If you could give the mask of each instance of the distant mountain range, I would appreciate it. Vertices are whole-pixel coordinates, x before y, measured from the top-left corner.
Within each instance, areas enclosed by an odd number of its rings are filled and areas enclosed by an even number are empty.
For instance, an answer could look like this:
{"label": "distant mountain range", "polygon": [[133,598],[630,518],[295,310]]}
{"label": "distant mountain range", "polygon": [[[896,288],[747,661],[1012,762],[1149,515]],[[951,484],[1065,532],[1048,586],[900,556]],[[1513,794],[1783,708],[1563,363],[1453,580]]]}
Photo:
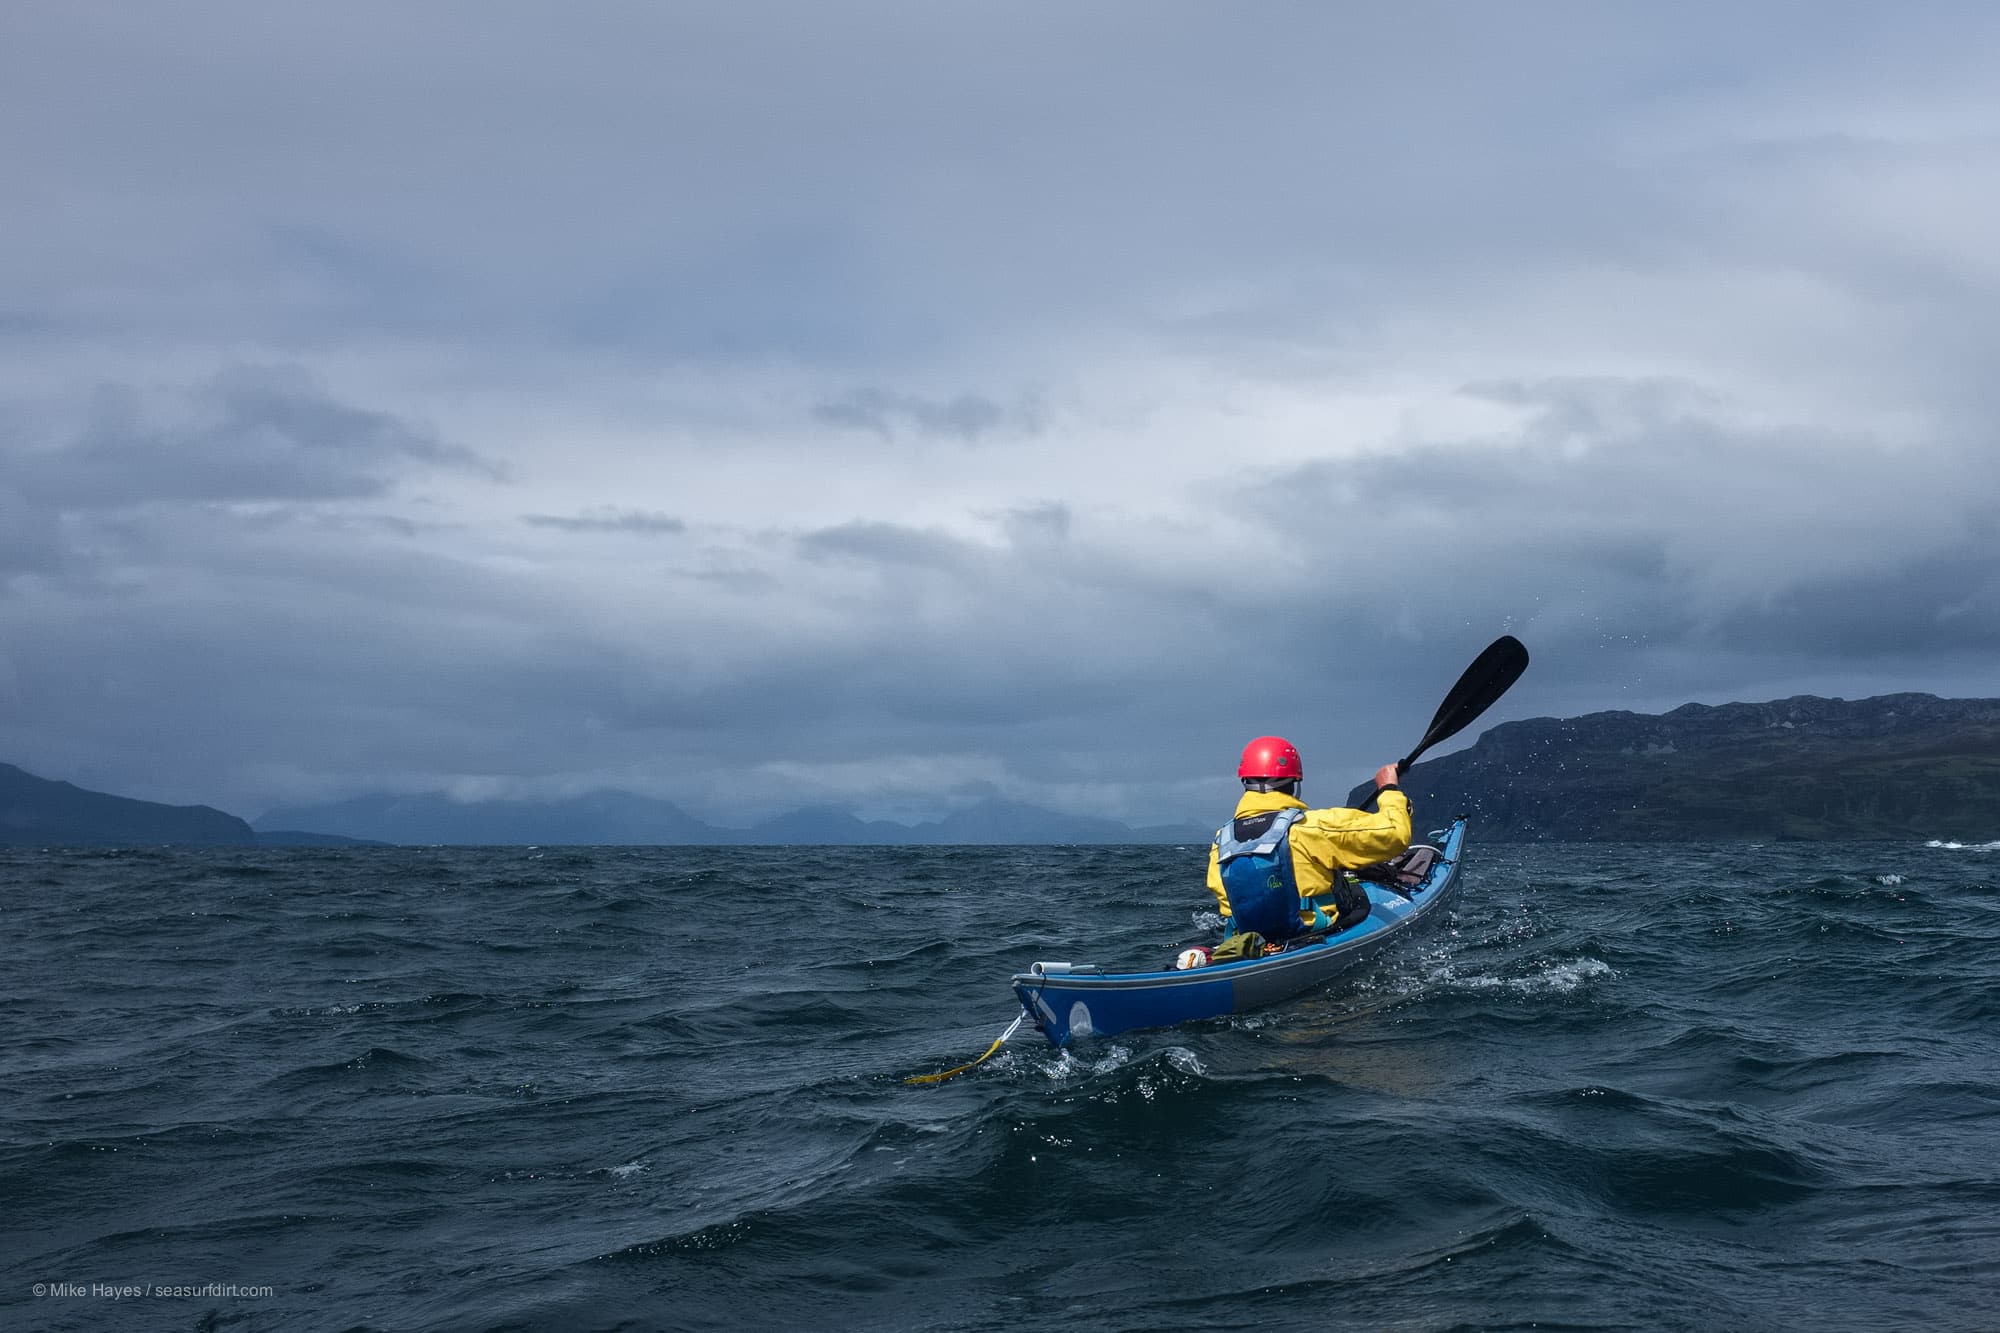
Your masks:
{"label": "distant mountain range", "polygon": [[[1928,838],[1986,841],[2000,838],[2000,700],[1899,694],[1854,701],[1804,696],[1760,704],[1687,705],[1662,715],[1610,712],[1499,724],[1462,751],[1416,765],[1404,777],[1423,829],[1462,813],[1473,817],[1480,840],[1710,840]],[[556,801],[455,801],[442,794],[361,797],[332,804],[273,810],[252,824],[208,806],[167,806],[86,790],[0,763],[0,845],[343,845],[357,843],[487,845],[1200,843],[1213,831],[1192,825],[1134,826],[992,799],[921,825],[862,820],[847,810],[821,806],[763,815],[745,829],[712,825],[667,802],[615,791]]]}
{"label": "distant mountain range", "polygon": [[560,801],[456,801],[442,794],[362,797],[332,804],[273,810],[256,821],[257,828],[306,827],[391,843],[471,845],[739,845],[882,845],[1202,842],[1213,832],[1193,826],[1134,827],[1113,820],[1064,813],[992,798],[935,821],[912,826],[890,821],[863,821],[848,810],[820,805],[764,816],[746,829],[712,825],[667,802],[620,792],[602,792]]}
{"label": "distant mountain range", "polygon": [[1481,840],[1812,840],[1933,838],[1984,841],[2000,838],[2000,699],[1950,699],[1911,692],[1852,701],[1802,696],[1760,704],[1686,705],[1660,716],[1614,711],[1567,719],[1538,719],[1495,725],[1466,750],[1413,766],[1403,782],[1426,828],[1462,811],[1472,817]]}
{"label": "distant mountain range", "polygon": [[258,832],[240,818],[207,806],[173,806],[96,792],[29,774],[16,766],[0,763],[0,846],[143,846],[148,845],[263,846],[352,845],[357,839],[283,829]]}
{"label": "distant mountain range", "polygon": [[455,801],[442,794],[362,797],[327,805],[274,810],[252,824],[212,807],[166,805],[86,790],[0,763],[0,846],[194,846],[475,845],[684,845],[783,844],[797,845],[1130,843],[1207,841],[1211,831],[1193,827],[1161,826],[1139,829],[1107,819],[1065,814],[1007,801],[989,800],[930,823],[913,826],[885,821],[864,822],[843,809],[814,807],[770,815],[746,830],[709,824],[664,801],[618,792],[603,792],[561,801]]}
{"label": "distant mountain range", "polygon": [[394,844],[499,845],[632,845],[718,842],[713,827],[668,803],[626,793],[608,791],[559,801],[496,800],[460,802],[440,793],[409,796],[369,795],[335,803],[272,810],[254,822],[257,828],[307,828]]}

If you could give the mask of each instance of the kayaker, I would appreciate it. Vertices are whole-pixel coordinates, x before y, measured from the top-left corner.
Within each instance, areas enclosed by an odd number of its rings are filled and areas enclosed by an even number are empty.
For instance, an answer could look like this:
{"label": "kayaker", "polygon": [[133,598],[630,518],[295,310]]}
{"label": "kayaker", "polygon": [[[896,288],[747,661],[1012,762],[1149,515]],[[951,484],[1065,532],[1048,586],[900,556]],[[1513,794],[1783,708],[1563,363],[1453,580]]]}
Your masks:
{"label": "kayaker", "polygon": [[1397,765],[1385,765],[1375,773],[1377,812],[1341,807],[1311,809],[1298,797],[1303,767],[1297,748],[1281,737],[1261,736],[1246,745],[1237,773],[1245,789],[1231,823],[1218,830],[1208,863],[1207,886],[1218,901],[1227,937],[1254,931],[1272,945],[1317,929],[1346,929],[1367,917],[1368,896],[1352,879],[1338,874],[1390,859],[1409,848],[1412,826],[1411,805],[1399,786]]}

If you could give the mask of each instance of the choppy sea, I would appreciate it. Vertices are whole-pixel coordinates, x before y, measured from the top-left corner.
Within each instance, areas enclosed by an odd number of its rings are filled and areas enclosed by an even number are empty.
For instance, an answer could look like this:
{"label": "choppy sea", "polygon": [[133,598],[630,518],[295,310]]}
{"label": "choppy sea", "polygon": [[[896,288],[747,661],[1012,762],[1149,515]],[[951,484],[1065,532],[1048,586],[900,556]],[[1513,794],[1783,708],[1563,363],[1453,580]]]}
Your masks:
{"label": "choppy sea", "polygon": [[1475,828],[1454,913],[1314,994],[1253,1014],[1052,1050],[1029,1028],[978,1070],[933,1088],[902,1081],[976,1056],[1014,1016],[1007,975],[1036,958],[1154,966],[1216,932],[1200,883],[1205,848],[0,850],[0,1327],[194,1329],[1839,1329],[2000,1328],[2000,845],[1479,845]]}

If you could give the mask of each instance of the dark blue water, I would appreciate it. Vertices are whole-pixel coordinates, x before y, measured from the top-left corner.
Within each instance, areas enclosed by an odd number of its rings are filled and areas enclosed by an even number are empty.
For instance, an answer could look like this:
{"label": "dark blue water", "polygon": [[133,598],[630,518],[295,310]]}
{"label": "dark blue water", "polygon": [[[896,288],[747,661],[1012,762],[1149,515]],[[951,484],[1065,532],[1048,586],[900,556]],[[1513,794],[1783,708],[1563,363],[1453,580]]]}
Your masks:
{"label": "dark blue water", "polygon": [[1029,1030],[986,1066],[934,1089],[900,1080],[973,1057],[1013,1016],[1006,975],[1037,957],[1155,965],[1207,934],[1199,849],[546,849],[0,854],[0,1328],[1109,1328],[1995,1328],[2000,1320],[2000,846],[1477,846],[1453,917],[1317,993],[1266,1012],[1052,1052]]}

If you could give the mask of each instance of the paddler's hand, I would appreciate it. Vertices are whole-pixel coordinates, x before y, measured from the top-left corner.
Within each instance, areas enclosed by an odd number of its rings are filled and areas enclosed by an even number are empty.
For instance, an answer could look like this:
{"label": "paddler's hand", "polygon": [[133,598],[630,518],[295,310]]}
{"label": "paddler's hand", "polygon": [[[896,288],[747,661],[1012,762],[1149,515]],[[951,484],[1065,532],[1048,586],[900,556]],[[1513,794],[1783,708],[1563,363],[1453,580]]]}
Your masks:
{"label": "paddler's hand", "polygon": [[1398,784],[1399,776],[1399,770],[1397,764],[1386,764],[1378,770],[1374,777],[1374,781],[1378,791]]}

